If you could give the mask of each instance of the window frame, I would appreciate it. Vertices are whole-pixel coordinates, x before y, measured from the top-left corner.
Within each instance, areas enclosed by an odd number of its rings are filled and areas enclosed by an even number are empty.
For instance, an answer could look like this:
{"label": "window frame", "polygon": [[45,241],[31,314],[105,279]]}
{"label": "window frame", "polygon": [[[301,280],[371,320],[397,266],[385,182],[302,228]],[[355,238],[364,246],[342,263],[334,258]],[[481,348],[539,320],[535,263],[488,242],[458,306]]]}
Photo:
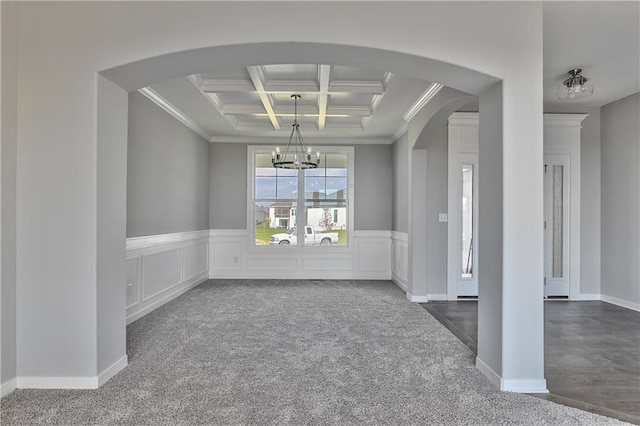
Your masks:
{"label": "window frame", "polygon": [[[254,196],[256,188],[256,179],[255,171],[257,154],[271,154],[276,147],[272,145],[248,145],[247,150],[247,245],[248,251],[263,252],[267,251],[271,253],[278,252],[294,252],[308,250],[332,253],[339,253],[352,252],[353,248],[354,216],[354,194],[355,162],[354,158],[355,150],[353,146],[324,146],[320,149],[321,155],[330,154],[344,154],[347,158],[347,172],[346,215],[347,231],[346,246],[333,246],[307,245],[300,243],[295,245],[285,246],[256,245],[256,203]],[[291,208],[295,210],[296,223],[302,219],[306,226],[307,217],[306,212],[305,183],[304,170],[298,172],[298,198],[289,200],[293,203]]]}

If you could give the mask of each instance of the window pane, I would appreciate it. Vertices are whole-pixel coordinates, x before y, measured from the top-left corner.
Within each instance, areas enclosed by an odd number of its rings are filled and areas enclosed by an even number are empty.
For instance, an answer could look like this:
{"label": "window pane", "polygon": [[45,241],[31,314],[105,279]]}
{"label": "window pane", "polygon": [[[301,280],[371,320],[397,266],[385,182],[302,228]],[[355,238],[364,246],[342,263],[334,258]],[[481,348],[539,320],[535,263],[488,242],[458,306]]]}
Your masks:
{"label": "window pane", "polygon": [[276,177],[258,177],[257,175],[256,179],[255,192],[255,198],[260,199],[264,198],[271,199],[276,198]]}
{"label": "window pane", "polygon": [[332,172],[331,176],[336,174],[332,173],[342,173],[337,171],[342,170],[346,171],[347,167],[347,155],[339,153],[337,154],[327,154],[323,156],[324,158],[321,159],[321,166],[327,169],[336,170],[336,172]]}
{"label": "window pane", "polygon": [[306,205],[307,225],[313,227],[315,235],[306,238],[305,245],[319,245],[346,246],[348,241],[347,225],[348,221],[347,219],[348,215],[347,204],[345,201],[313,201],[307,200]]}
{"label": "window pane", "polygon": [[473,277],[473,165],[462,165],[462,237],[461,278],[469,278]]}
{"label": "window pane", "polygon": [[266,169],[275,170],[275,169],[272,164],[272,160],[271,154],[263,153],[259,153],[255,154],[255,164],[256,170],[261,169]]}
{"label": "window pane", "polygon": [[305,199],[321,199],[325,198],[325,177],[305,177]]}
{"label": "window pane", "polygon": [[346,199],[347,180],[345,176],[345,178],[326,178],[326,198],[333,199]]}
{"label": "window pane", "polygon": [[[267,202],[263,201],[254,203],[255,237],[255,245],[269,245],[271,240],[271,236],[286,233],[291,228],[296,227],[295,214],[295,209],[292,202],[276,201]],[[280,245],[295,244],[295,239],[289,236],[283,238],[279,238],[279,243],[286,240],[283,244],[272,244],[275,245]]]}
{"label": "window pane", "polygon": [[563,165],[553,165],[553,200],[552,237],[553,241],[552,246],[552,278],[563,278],[563,190]]}
{"label": "window pane", "polygon": [[297,177],[277,177],[277,181],[276,198],[281,199],[297,199],[297,184],[298,182]]}

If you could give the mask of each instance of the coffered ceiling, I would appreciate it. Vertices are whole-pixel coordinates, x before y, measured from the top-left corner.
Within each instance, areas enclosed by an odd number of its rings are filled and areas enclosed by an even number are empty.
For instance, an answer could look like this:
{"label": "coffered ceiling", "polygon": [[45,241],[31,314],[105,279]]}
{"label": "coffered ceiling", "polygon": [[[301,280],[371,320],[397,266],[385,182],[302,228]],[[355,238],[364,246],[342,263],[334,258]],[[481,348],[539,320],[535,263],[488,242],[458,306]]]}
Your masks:
{"label": "coffered ceiling", "polygon": [[294,117],[293,93],[301,96],[297,106],[300,128],[305,140],[332,142],[346,137],[359,139],[368,143],[389,143],[396,133],[403,130],[408,117],[418,105],[437,93],[441,86],[427,81],[407,78],[381,71],[325,64],[270,64],[223,70],[212,74],[197,74],[168,81],[143,89],[143,93],[169,110],[173,110],[196,131],[212,141],[251,141],[255,138],[276,137],[290,133]]}
{"label": "coffered ceiling", "polygon": [[[293,102],[290,96],[295,93],[302,96],[298,105],[300,128],[306,142],[315,144],[328,143],[342,143],[348,138],[350,143],[390,143],[405,130],[408,120],[443,87],[433,82],[414,79],[380,70],[365,69],[326,64],[265,64],[241,68],[217,69],[215,73],[194,74],[152,85],[140,91],[206,139],[215,142],[276,143],[289,135],[293,118]],[[581,107],[598,107],[640,91],[640,7],[638,2],[569,2],[544,2],[543,55],[543,88],[545,111],[552,112],[556,110],[582,112]],[[595,86],[595,94],[587,99],[562,103],[554,96],[568,70],[582,67],[584,76],[591,79]],[[467,105],[466,110],[477,110],[477,104]]]}

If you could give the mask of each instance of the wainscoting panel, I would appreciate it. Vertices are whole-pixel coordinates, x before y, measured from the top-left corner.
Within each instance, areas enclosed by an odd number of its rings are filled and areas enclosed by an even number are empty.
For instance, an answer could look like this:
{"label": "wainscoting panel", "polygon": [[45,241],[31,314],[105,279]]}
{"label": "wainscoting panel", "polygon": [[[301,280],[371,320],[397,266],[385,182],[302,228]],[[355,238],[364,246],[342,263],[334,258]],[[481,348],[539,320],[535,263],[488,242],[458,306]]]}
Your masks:
{"label": "wainscoting panel", "polygon": [[303,258],[303,270],[312,271],[310,270],[321,271],[331,270],[336,271],[349,271],[353,270],[353,260],[348,258],[317,258]]}
{"label": "wainscoting panel", "polygon": [[127,309],[135,305],[140,302],[140,288],[139,284],[140,262],[141,257],[139,256],[133,258],[127,259],[126,266],[126,281],[127,285],[126,292],[126,307]]}
{"label": "wainscoting panel", "polygon": [[254,247],[246,230],[215,230],[211,231],[210,256],[210,278],[230,278],[247,279],[254,278],[277,279],[391,279],[391,231],[352,231],[351,247],[309,247],[302,249],[291,247]]}
{"label": "wainscoting panel", "polygon": [[145,301],[174,286],[180,283],[183,275],[182,266],[182,250],[178,248],[142,256],[142,300]]}
{"label": "wainscoting panel", "polygon": [[[296,271],[298,268],[298,258],[290,255],[280,256],[275,256],[271,254],[268,256],[247,256],[246,259],[247,270],[252,271]],[[279,251],[279,248],[274,249]]]}
{"label": "wainscoting panel", "polygon": [[126,312],[128,324],[152,311],[158,307],[208,279],[209,275],[209,242],[210,234],[209,230],[198,231],[131,238],[127,239],[127,280],[125,284],[127,291],[127,305]]}
{"label": "wainscoting panel", "polygon": [[395,283],[406,292],[408,289],[408,235],[407,233],[392,231],[392,278]]}
{"label": "wainscoting panel", "polygon": [[192,245],[186,246],[183,251],[184,257],[183,263],[185,268],[184,275],[184,279],[187,280],[204,273],[208,273],[208,240],[204,240]]}

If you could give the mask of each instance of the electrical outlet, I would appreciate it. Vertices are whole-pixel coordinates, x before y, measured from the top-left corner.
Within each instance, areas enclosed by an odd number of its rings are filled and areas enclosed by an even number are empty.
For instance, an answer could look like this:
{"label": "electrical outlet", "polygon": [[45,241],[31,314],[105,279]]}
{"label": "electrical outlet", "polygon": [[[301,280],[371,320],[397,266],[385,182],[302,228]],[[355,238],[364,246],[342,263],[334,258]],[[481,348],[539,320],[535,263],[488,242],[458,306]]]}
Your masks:
{"label": "electrical outlet", "polygon": [[439,222],[448,222],[448,214],[446,213],[439,213],[438,220],[439,218]]}

